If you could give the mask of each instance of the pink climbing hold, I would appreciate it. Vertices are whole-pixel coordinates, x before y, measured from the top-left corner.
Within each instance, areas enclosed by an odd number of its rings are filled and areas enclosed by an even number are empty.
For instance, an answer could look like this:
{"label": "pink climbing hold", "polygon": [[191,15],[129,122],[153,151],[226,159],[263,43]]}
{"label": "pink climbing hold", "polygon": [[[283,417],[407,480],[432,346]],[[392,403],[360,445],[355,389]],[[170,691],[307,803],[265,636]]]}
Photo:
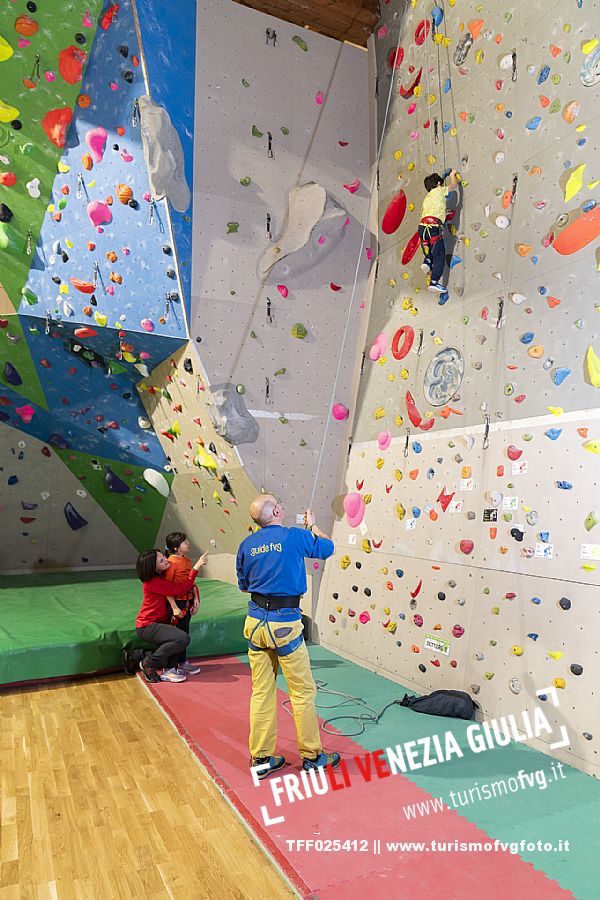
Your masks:
{"label": "pink climbing hold", "polygon": [[322,91],[318,91],[315,96],[315,103],[319,106],[323,105],[324,97]]}
{"label": "pink climbing hold", "polygon": [[15,413],[20,417],[22,421],[26,424],[30,423],[35,413],[35,409],[29,405],[24,406],[16,408]]}
{"label": "pink climbing hold", "polygon": [[360,180],[356,180],[353,182],[348,184],[344,184],[343,187],[351,193],[355,193],[360,188],[361,184]]}
{"label": "pink climbing hold", "polygon": [[343,502],[344,509],[349,526],[353,528],[358,527],[364,518],[365,508],[365,503],[363,497],[358,493],[350,493],[345,496]]}
{"label": "pink climbing hold", "polygon": [[467,555],[471,554],[474,548],[474,542],[471,540],[465,539],[460,541],[460,546],[459,544],[460,549],[463,554]]}
{"label": "pink climbing hold", "polygon": [[85,140],[91,151],[94,163],[99,163],[102,161],[106,145],[107,137],[107,132],[103,127],[99,126],[86,132]]}
{"label": "pink climbing hold", "polygon": [[338,421],[342,421],[348,418],[349,412],[348,407],[343,404],[338,402],[333,405],[332,410],[332,414],[334,418]]}
{"label": "pink climbing hold", "polygon": [[392,439],[391,431],[387,430],[379,433],[377,438],[378,446],[381,451],[385,451],[390,447]]}
{"label": "pink climbing hold", "polygon": [[382,357],[386,350],[388,345],[388,340],[385,333],[379,333],[373,340],[369,353],[369,357],[372,361],[376,361]]}
{"label": "pink climbing hold", "polygon": [[366,624],[370,621],[371,617],[368,611],[362,611],[359,616],[359,620],[362,624]]}
{"label": "pink climbing hold", "polygon": [[283,284],[279,284],[278,286],[277,284],[277,290],[285,300],[288,297],[289,293],[287,286]]}
{"label": "pink climbing hold", "polygon": [[123,161],[128,163],[132,161],[134,157],[130,154],[128,152],[125,147],[123,148],[120,155]]}
{"label": "pink climbing hold", "polygon": [[142,329],[149,333],[153,332],[155,329],[155,325],[151,320],[147,319],[143,319],[140,324]]}
{"label": "pink climbing hold", "polygon": [[415,614],[413,617],[414,624],[418,627],[422,627],[424,622],[423,617],[419,614]]}
{"label": "pink climbing hold", "polygon": [[511,444],[507,449],[507,456],[511,461],[515,461],[519,459],[522,455],[522,450]]}
{"label": "pink climbing hold", "polygon": [[110,223],[112,220],[112,213],[110,208],[107,204],[96,201],[91,201],[87,206],[87,213],[91,223],[93,226],[97,227],[104,223]]}
{"label": "pink climbing hold", "polygon": [[452,629],[452,633],[454,637],[459,638],[464,635],[465,631],[465,630],[461,625],[457,624],[455,625],[454,625]]}

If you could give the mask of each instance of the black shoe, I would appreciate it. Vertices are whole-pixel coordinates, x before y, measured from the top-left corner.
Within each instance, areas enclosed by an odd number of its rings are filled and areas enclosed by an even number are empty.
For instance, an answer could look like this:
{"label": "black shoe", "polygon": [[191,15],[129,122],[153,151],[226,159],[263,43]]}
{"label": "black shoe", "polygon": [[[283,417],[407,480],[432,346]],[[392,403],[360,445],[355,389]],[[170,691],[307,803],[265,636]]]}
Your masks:
{"label": "black shoe", "polygon": [[145,680],[149,683],[160,683],[160,677],[156,669],[146,666],[143,658],[140,663],[140,668],[143,673]]}
{"label": "black shoe", "polygon": [[144,652],[138,649],[133,650],[129,648],[125,648],[122,652],[123,667],[126,673],[131,676],[135,675],[140,665]]}

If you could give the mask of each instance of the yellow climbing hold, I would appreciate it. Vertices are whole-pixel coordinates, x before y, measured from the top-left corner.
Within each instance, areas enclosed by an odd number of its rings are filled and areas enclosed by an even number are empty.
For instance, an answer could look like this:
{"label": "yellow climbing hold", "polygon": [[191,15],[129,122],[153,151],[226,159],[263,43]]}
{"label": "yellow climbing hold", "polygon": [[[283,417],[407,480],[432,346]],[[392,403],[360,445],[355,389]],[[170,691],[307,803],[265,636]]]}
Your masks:
{"label": "yellow climbing hold", "polygon": [[563,657],[564,653],[560,651],[547,651],[547,655],[553,659],[555,660],[559,660]]}
{"label": "yellow climbing hold", "polygon": [[388,376],[388,380],[391,382],[394,382],[395,380],[395,375],[394,373],[390,373]]}
{"label": "yellow climbing hold", "polygon": [[565,679],[561,677],[558,677],[553,679],[553,683],[554,687],[561,689],[563,689],[566,687],[566,683]]}
{"label": "yellow climbing hold", "polygon": [[406,511],[402,503],[398,503],[396,506],[396,512],[397,518],[401,521],[405,518],[406,512]]}
{"label": "yellow climbing hold", "polygon": [[415,210],[415,204],[411,202],[411,203],[408,204],[408,210],[411,211],[411,212]]}
{"label": "yellow climbing hold", "polygon": [[403,368],[400,373],[401,377],[403,380],[407,380],[409,377],[409,371],[405,368]]}
{"label": "yellow climbing hold", "polygon": [[591,344],[588,348],[586,356],[586,361],[587,375],[592,386],[596,387],[600,387],[600,360],[594,351]]}
{"label": "yellow climbing hold", "polygon": [[387,362],[387,357],[383,356],[381,356],[378,360],[378,364],[381,366],[385,365]]}
{"label": "yellow climbing hold", "polygon": [[371,553],[372,549],[371,544],[369,539],[364,539],[362,542],[362,548],[365,553]]}
{"label": "yellow climbing hold", "polygon": [[475,56],[475,61],[477,65],[479,65],[483,62],[484,56],[484,51],[480,49],[481,50],[478,50]]}
{"label": "yellow climbing hold", "polygon": [[583,163],[571,172],[565,186],[565,196],[564,198],[566,204],[581,190],[583,182],[583,173],[587,164]]}
{"label": "yellow climbing hold", "polygon": [[385,461],[383,458],[377,458],[376,462],[376,466],[379,471],[383,466]]}
{"label": "yellow climbing hold", "polygon": [[438,32],[434,35],[434,43],[438,45],[441,45],[443,41],[443,35]]}
{"label": "yellow climbing hold", "polygon": [[372,502],[372,494],[365,494],[363,499],[366,506]]}
{"label": "yellow climbing hold", "polygon": [[[66,173],[70,171],[70,166],[65,163],[61,161],[59,161],[57,165],[58,171],[62,173]],[[87,186],[92,186],[91,184]]]}
{"label": "yellow climbing hold", "polygon": [[374,416],[376,420],[383,418],[385,415],[385,411],[382,407],[378,407],[375,411]]}
{"label": "yellow climbing hold", "polygon": [[98,325],[102,327],[106,326],[107,322],[107,317],[103,314],[98,311],[94,311],[94,319]]}
{"label": "yellow climbing hold", "polygon": [[403,478],[403,474],[401,470],[396,469],[394,473],[395,481],[396,479],[399,483]]}
{"label": "yellow climbing hold", "polygon": [[399,413],[395,418],[395,423],[397,427],[401,427],[403,424],[403,418]]}
{"label": "yellow climbing hold", "polygon": [[394,158],[398,161],[402,158],[403,154],[403,149],[399,149],[394,152]]}
{"label": "yellow climbing hold", "polygon": [[388,622],[385,627],[391,634],[395,634],[395,633],[397,629],[397,623],[395,622]]}
{"label": "yellow climbing hold", "polygon": [[393,287],[395,286],[397,282],[395,281],[397,280],[392,277],[387,282],[389,286]]}
{"label": "yellow climbing hold", "polygon": [[593,181],[588,183],[588,189],[593,190],[600,182],[600,180],[595,180]]}
{"label": "yellow climbing hold", "polygon": [[597,566],[594,564],[583,564],[582,563],[581,568],[587,572],[591,572],[596,570]]}
{"label": "yellow climbing hold", "polygon": [[61,294],[68,294],[69,290],[69,289],[68,285],[64,283],[60,285],[59,292]]}
{"label": "yellow climbing hold", "polygon": [[435,103],[437,99],[436,95],[433,94],[429,94],[429,105],[431,106]]}
{"label": "yellow climbing hold", "polygon": [[0,36],[0,62],[5,61],[12,57],[14,51],[12,47],[5,39]]}
{"label": "yellow climbing hold", "polygon": [[391,612],[390,608],[388,607],[384,607],[383,611],[384,615],[389,616]]}
{"label": "yellow climbing hold", "polygon": [[351,564],[351,560],[349,556],[345,555],[340,561],[340,565],[343,570],[347,569],[350,565]]}
{"label": "yellow climbing hold", "polygon": [[414,97],[419,97],[422,91],[422,87],[423,86],[419,85],[414,88],[413,93]]}
{"label": "yellow climbing hold", "polygon": [[199,442],[197,445],[197,452],[193,460],[194,465],[216,471],[217,467],[216,462],[209,454]]}
{"label": "yellow climbing hold", "polygon": [[581,50],[584,55],[587,55],[595,49],[599,42],[599,39],[592,39],[582,43]]}
{"label": "yellow climbing hold", "polygon": [[518,656],[522,656],[524,651],[523,647],[521,646],[516,645],[512,647],[512,651],[513,655]]}
{"label": "yellow climbing hold", "polygon": [[432,154],[429,154],[427,158],[428,160],[429,165],[433,166],[434,165],[436,161],[436,157]]}
{"label": "yellow climbing hold", "polygon": [[0,99],[0,122],[9,123],[19,117],[19,111],[17,108],[5,103]]}
{"label": "yellow climbing hold", "polygon": [[343,612],[343,607],[340,605],[339,604],[336,608],[336,611],[339,613]]}
{"label": "yellow climbing hold", "polygon": [[565,410],[561,407],[548,406],[547,409],[551,414],[555,416],[559,416],[563,414]]}
{"label": "yellow climbing hold", "polygon": [[595,439],[593,440],[588,440],[582,445],[584,449],[595,454],[600,454],[600,440]]}
{"label": "yellow climbing hold", "polygon": [[382,568],[381,566],[380,572],[381,574],[386,575],[388,574],[388,568],[387,566],[383,566]]}
{"label": "yellow climbing hold", "polygon": [[123,351],[122,356],[125,361],[130,363],[134,363],[136,361],[137,357],[133,354],[127,351]]}

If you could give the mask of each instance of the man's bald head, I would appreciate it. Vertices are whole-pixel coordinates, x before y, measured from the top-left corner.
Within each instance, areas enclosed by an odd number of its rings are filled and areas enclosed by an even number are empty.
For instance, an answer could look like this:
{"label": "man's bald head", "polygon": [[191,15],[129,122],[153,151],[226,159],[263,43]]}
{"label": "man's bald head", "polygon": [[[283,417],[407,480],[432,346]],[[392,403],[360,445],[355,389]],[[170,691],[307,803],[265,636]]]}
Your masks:
{"label": "man's bald head", "polygon": [[250,505],[249,509],[250,515],[256,524],[263,527],[269,524],[273,521],[273,512],[278,503],[277,498],[270,494],[261,494],[254,499]]}

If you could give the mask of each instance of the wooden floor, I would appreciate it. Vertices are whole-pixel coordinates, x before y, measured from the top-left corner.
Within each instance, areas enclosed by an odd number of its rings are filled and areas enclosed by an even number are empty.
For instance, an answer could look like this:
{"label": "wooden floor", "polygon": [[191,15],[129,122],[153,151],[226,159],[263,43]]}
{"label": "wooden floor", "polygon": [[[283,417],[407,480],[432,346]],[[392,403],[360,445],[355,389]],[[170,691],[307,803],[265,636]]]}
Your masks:
{"label": "wooden floor", "polygon": [[89,900],[132,900],[170,897],[179,900],[226,900],[230,898],[287,898],[296,896],[264,855],[137,678],[106,677],[58,686],[4,692],[0,698],[0,900],[57,898]]}

